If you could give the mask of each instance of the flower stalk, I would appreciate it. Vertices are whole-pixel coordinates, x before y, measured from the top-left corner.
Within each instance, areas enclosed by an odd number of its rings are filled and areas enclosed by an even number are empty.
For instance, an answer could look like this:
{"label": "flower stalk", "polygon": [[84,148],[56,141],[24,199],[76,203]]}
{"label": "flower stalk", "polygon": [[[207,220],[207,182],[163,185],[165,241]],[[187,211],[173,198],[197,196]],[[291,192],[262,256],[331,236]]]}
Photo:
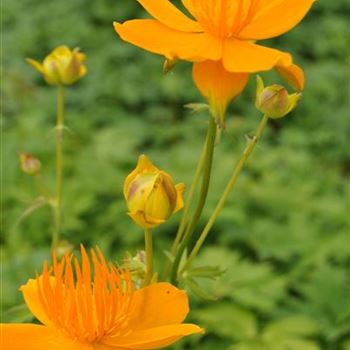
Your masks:
{"label": "flower stalk", "polygon": [[57,106],[56,136],[56,183],[55,198],[53,206],[54,214],[54,227],[52,239],[52,248],[56,248],[59,242],[60,237],[62,214],[62,198],[63,176],[64,154],[63,136],[64,126],[64,85],[58,85]]}
{"label": "flower stalk", "polygon": [[205,154],[203,168],[203,172],[202,185],[198,202],[196,209],[190,221],[184,234],[182,242],[180,244],[174,260],[171,272],[170,279],[173,284],[176,284],[179,265],[183,254],[190,241],[190,239],[199,220],[201,216],[206,200],[208,192],[211,175],[212,166],[215,143],[216,135],[216,124],[214,119],[212,115],[210,115],[208,129]]}
{"label": "flower stalk", "polygon": [[256,145],[260,139],[267,124],[269,117],[266,115],[264,115],[260,123],[254,136],[250,139],[237,164],[235,167],[231,177],[217,205],[203,230],[199,237],[184,266],[181,271],[182,272],[188,269],[202,246],[210,231],[218,217],[229,195],[234,188],[240,175],[243,168],[253,151]]}
{"label": "flower stalk", "polygon": [[153,265],[153,244],[152,233],[150,229],[146,228],[145,231],[145,241],[146,261],[146,267],[147,269],[145,278],[144,282],[144,286],[151,284],[154,272]]}
{"label": "flower stalk", "polygon": [[[197,164],[197,165],[191,186],[184,205],[184,209],[177,232],[176,236],[171,248],[170,252],[172,256],[174,256],[179,244],[183,237],[186,228],[188,224],[190,209],[192,203],[193,197],[198,186],[201,174],[203,170],[204,162],[206,151],[207,137],[201,154],[200,159]],[[168,274],[170,273],[171,263],[169,260],[168,264],[165,269],[164,274],[164,278],[167,278]]]}

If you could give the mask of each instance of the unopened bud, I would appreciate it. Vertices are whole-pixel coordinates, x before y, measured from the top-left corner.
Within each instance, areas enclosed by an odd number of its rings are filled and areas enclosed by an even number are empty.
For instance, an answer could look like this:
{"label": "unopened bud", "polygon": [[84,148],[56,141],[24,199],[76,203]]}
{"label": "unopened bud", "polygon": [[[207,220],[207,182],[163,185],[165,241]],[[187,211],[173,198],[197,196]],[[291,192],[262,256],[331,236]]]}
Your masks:
{"label": "unopened bud", "polygon": [[144,155],[140,155],[137,166],[127,177],[124,184],[124,193],[127,203],[130,217],[142,228],[150,228],[155,227],[165,222],[171,215],[179,210],[183,207],[183,198],[184,184],[182,183],[175,185],[171,176],[165,172],[160,170],[152,164],[150,160]]}
{"label": "unopened bud", "polygon": [[167,74],[174,68],[178,61],[178,59],[174,58],[166,58],[163,65],[163,73],[166,74]]}
{"label": "unopened bud", "polygon": [[141,285],[141,284],[144,279],[146,275],[147,268],[146,267],[147,262],[146,261],[146,255],[145,251],[141,250],[143,251],[138,251],[136,255],[132,256],[128,251],[124,257],[124,263],[123,265],[131,274],[135,283],[139,285]]}
{"label": "unopened bud", "polygon": [[289,94],[287,90],[283,86],[275,84],[270,86],[264,87],[263,79],[259,76],[257,76],[256,106],[256,108],[269,117],[269,118],[276,119],[284,117],[294,109],[296,108],[297,104],[301,97],[301,93]]}
{"label": "unopened bud", "polygon": [[83,64],[85,58],[85,54],[81,53],[78,48],[72,50],[65,46],[59,46],[52,51],[48,56],[46,56],[42,63],[32,59],[28,58],[27,61],[31,66],[44,76],[44,78],[48,84],[55,85],[70,85],[76,82],[86,74],[86,68]]}
{"label": "unopened bud", "polygon": [[61,258],[67,254],[69,254],[73,252],[74,245],[69,242],[65,240],[59,242],[56,248],[56,253],[58,258]]}
{"label": "unopened bud", "polygon": [[20,153],[19,157],[20,159],[20,164],[22,171],[28,175],[35,175],[39,173],[41,169],[41,162],[31,154],[29,153]]}

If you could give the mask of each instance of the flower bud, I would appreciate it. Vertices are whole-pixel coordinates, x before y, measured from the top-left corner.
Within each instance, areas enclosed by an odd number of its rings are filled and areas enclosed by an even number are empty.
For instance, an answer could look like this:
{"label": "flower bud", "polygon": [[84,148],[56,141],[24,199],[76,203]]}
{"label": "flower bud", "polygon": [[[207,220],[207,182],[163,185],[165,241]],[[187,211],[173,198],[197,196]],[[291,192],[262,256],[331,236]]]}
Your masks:
{"label": "flower bud", "polygon": [[51,85],[70,85],[76,82],[86,74],[87,70],[83,63],[86,57],[85,54],[81,53],[78,48],[71,50],[66,46],[59,46],[52,51],[41,63],[35,60],[28,58],[27,61],[35,69],[44,76],[46,82]]}
{"label": "flower bud", "polygon": [[163,223],[174,213],[181,209],[184,205],[182,196],[185,187],[183,183],[175,185],[171,176],[165,172],[160,170],[152,164],[150,160],[144,155],[140,155],[137,166],[127,177],[124,184],[124,195],[126,199],[130,217],[142,228],[150,228],[155,227]]}
{"label": "flower bud", "polygon": [[20,153],[19,157],[20,161],[21,170],[28,175],[35,175],[39,173],[41,169],[41,162],[31,154],[29,153]]}
{"label": "flower bud", "polygon": [[74,248],[73,244],[65,240],[61,241],[59,241],[57,246],[55,250],[56,253],[58,258],[62,258],[63,256],[68,255],[72,253]]}
{"label": "flower bud", "polygon": [[134,283],[138,286],[141,286],[143,281],[144,281],[147,271],[147,260],[145,251],[141,250],[143,251],[138,251],[136,255],[134,256],[133,257],[131,253],[127,252],[126,253],[123,260],[124,260],[123,267],[130,272],[133,278]]}
{"label": "flower bud", "polygon": [[175,66],[178,62],[178,59],[176,58],[166,58],[163,64],[163,72],[164,74],[168,74]]}
{"label": "flower bud", "polygon": [[264,87],[263,79],[259,76],[257,76],[256,106],[256,108],[269,117],[269,118],[276,119],[284,117],[294,109],[296,108],[297,104],[301,97],[301,93],[288,94],[288,92],[283,86],[275,84],[270,86]]}

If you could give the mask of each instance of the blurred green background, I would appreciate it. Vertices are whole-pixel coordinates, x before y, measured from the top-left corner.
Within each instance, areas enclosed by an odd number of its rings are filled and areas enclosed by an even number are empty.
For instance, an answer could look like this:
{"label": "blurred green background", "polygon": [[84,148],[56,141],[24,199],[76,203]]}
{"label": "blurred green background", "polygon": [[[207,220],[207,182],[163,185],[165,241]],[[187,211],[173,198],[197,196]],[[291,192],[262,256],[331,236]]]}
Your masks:
{"label": "blurred green background", "polygon": [[[161,75],[162,59],[123,42],[114,33],[111,22],[146,16],[136,1],[106,0],[93,1],[83,0],[3,0],[3,63],[5,67],[3,78],[3,191],[2,200],[3,220],[1,241],[2,267],[2,301],[3,321],[14,322],[28,319],[23,308],[10,308],[23,302],[18,287],[33,275],[49,252],[51,229],[51,213],[48,207],[42,207],[17,224],[18,220],[38,196],[37,187],[32,178],[21,173],[18,161],[18,152],[30,152],[42,160],[45,183],[52,188],[54,183],[54,127],[56,106],[56,89],[45,85],[42,79],[25,61],[26,56],[40,60],[57,45],[79,46],[87,55],[88,75],[66,92],[66,123],[71,132],[66,132],[63,237],[76,247],[82,242],[89,247],[98,244],[108,256],[119,260],[126,249],[133,253],[143,245],[143,234],[127,216],[122,193],[123,180],[135,165],[138,155],[144,151],[160,167],[171,173],[176,181],[190,182],[205,134],[207,119],[206,113],[192,114],[182,106],[188,102],[203,102],[191,80],[191,64],[181,63],[167,76]],[[210,236],[197,264],[219,266],[225,271],[222,277],[212,281],[199,281],[203,287],[218,299],[213,302],[191,295],[191,319],[206,328],[206,335],[179,343],[175,349],[288,350],[350,350],[350,217],[349,213],[350,133],[350,25],[350,0],[319,0],[305,20],[291,32],[266,44],[290,51],[306,73],[306,87],[300,107],[287,118],[270,124]],[[216,148],[213,182],[210,189],[208,205],[201,220],[204,224],[215,204],[245,143],[245,135],[256,129],[260,116],[254,108],[254,78],[249,86],[231,107],[227,120],[227,128]],[[162,250],[169,249],[179,215],[154,232],[158,267],[165,258]],[[272,73],[263,75],[267,82],[282,82]]]}

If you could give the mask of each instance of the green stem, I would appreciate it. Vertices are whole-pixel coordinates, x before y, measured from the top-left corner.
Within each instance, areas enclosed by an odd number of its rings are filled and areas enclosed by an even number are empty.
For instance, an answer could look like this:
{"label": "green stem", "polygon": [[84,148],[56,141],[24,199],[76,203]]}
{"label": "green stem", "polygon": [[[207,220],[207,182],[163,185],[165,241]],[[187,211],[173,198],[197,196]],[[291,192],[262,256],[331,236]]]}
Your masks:
{"label": "green stem", "polygon": [[204,164],[206,147],[205,146],[202,153],[199,161],[197,165],[196,171],[194,177],[188,196],[186,199],[186,203],[183,211],[183,215],[181,220],[180,223],[177,236],[175,239],[172,251],[174,253],[180,241],[183,237],[184,230],[188,221],[190,205],[191,205],[194,194],[200,179],[200,176],[202,172]]}
{"label": "green stem", "polygon": [[[189,192],[185,201],[185,204],[182,215],[178,230],[170,251],[172,256],[174,256],[178,247],[179,243],[183,237],[184,232],[186,227],[188,223],[190,209],[195,191],[199,182],[201,173],[202,173],[206,151],[206,147],[207,139],[206,139],[199,161],[198,161],[194,176]],[[171,262],[168,262],[164,272],[164,278],[166,279],[170,271],[171,266]]]}
{"label": "green stem", "polygon": [[50,193],[44,182],[43,178],[41,173],[39,173],[35,175],[35,179],[37,187],[39,191],[44,197],[49,198],[50,198]]}
{"label": "green stem", "polygon": [[208,222],[204,228],[191,253],[187,260],[185,265],[182,270],[183,271],[189,268],[194,259],[197,255],[205,240],[211,229],[218,217],[231,191],[232,191],[236,184],[240,174],[246,162],[253,151],[257,143],[261,137],[269,118],[265,114],[260,123],[255,135],[250,140],[237,164],[229,181],[217,205]]}
{"label": "green stem", "polygon": [[173,284],[176,284],[177,280],[177,274],[180,262],[183,254],[189,242],[195,228],[201,216],[208,192],[210,180],[212,165],[215,142],[216,134],[216,124],[214,118],[210,114],[209,121],[205,155],[203,169],[203,174],[202,185],[199,200],[194,214],[191,221],[188,226],[184,234],[183,239],[180,245],[174,260],[171,272],[170,279]]}
{"label": "green stem", "polygon": [[153,250],[152,233],[150,229],[145,229],[145,246],[146,256],[147,270],[144,282],[144,286],[146,286],[150,284],[152,280],[154,272],[153,271]]}
{"label": "green stem", "polygon": [[54,215],[54,227],[52,241],[52,246],[53,248],[57,247],[59,241],[61,228],[61,211],[62,193],[63,171],[64,154],[63,143],[64,119],[64,88],[63,84],[58,86],[57,107],[56,136],[56,188],[55,192]]}

